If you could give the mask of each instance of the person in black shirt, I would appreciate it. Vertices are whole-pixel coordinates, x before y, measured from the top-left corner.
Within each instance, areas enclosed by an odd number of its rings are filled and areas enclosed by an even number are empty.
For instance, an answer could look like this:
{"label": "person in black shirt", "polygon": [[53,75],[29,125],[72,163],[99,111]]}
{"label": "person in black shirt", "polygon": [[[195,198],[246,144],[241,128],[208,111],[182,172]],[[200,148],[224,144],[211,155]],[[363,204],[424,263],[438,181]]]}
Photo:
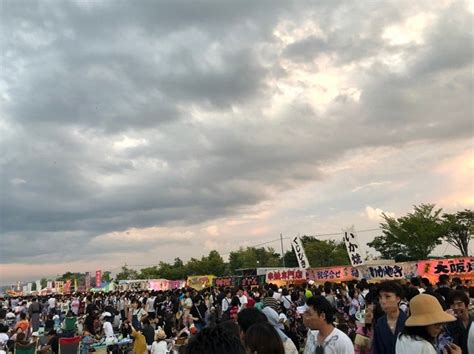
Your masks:
{"label": "person in black shirt", "polygon": [[468,336],[471,325],[472,327],[473,317],[469,313],[469,298],[463,291],[457,290],[451,296],[448,303],[449,303],[451,309],[457,320],[448,324],[445,326],[446,332],[453,339],[453,343],[461,347],[463,354],[468,354]]}
{"label": "person in black shirt", "polygon": [[155,331],[153,327],[152,327],[148,318],[144,318],[142,321],[142,330],[141,330],[145,338],[147,345],[151,347],[152,343],[153,345],[155,335]]}

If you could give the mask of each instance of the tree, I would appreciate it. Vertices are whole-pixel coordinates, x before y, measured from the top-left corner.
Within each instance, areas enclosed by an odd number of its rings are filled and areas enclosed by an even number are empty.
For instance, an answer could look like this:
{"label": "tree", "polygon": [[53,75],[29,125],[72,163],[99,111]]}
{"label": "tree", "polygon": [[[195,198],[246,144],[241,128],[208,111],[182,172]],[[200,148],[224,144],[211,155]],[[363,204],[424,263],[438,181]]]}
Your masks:
{"label": "tree", "polygon": [[40,281],[41,289],[37,289],[40,290],[46,288],[47,284],[47,280],[46,278],[42,278]]}
{"label": "tree", "polygon": [[111,272],[109,271],[104,271],[102,274],[102,281],[107,282],[111,282],[112,280],[111,276]]}
{"label": "tree", "polygon": [[442,221],[440,215],[443,209],[435,209],[435,204],[422,204],[418,206],[414,206],[414,212],[409,213],[405,216],[396,219],[385,214],[381,214],[386,222],[381,224],[383,235],[375,237],[373,241],[368,243],[368,246],[375,248],[381,254],[383,258],[392,259],[398,261],[427,259],[429,255],[437,245],[441,244],[443,236],[446,234],[446,224]]}
{"label": "tree", "polygon": [[230,253],[229,258],[229,262],[228,266],[230,273],[234,273],[236,269],[245,268],[268,267],[278,267],[281,263],[281,259],[279,254],[275,252],[273,248],[260,248],[250,247],[244,248],[240,247],[238,251],[234,251]]}
{"label": "tree", "polygon": [[138,273],[138,278],[141,279],[156,279],[160,278],[160,275],[159,270],[157,266],[151,266],[153,267],[149,267],[143,268],[141,269],[139,275]]}
{"label": "tree", "polygon": [[37,289],[37,287],[36,282],[33,282],[32,284],[31,291],[37,291],[38,290],[39,292],[40,289]]}
{"label": "tree", "polygon": [[[345,245],[342,241],[338,242],[331,240],[318,240],[316,237],[304,236],[301,239],[309,263],[311,267],[320,267],[342,265],[349,265],[350,262]],[[298,263],[295,252],[291,249],[285,253],[285,265],[288,267],[298,267]]]}
{"label": "tree", "polygon": [[444,238],[447,242],[455,247],[460,251],[462,256],[467,257],[469,252],[469,245],[470,241],[474,238],[473,228],[474,222],[474,212],[471,210],[466,209],[466,210],[458,212],[454,214],[443,214],[443,218],[447,229]]}
{"label": "tree", "polygon": [[134,270],[127,267],[127,265],[123,265],[121,269],[121,272],[117,274],[116,278],[117,282],[119,280],[129,280],[138,279],[138,272]]}

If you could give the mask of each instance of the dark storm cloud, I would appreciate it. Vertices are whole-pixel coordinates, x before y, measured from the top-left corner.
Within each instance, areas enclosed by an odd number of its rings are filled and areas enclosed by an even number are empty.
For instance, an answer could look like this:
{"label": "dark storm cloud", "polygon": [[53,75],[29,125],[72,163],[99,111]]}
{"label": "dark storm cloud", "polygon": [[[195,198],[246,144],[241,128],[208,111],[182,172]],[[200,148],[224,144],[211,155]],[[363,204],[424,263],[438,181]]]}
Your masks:
{"label": "dark storm cloud", "polygon": [[[381,38],[383,28],[419,11],[419,4],[403,10],[394,3],[378,4],[351,2],[324,2],[316,6],[302,3],[250,2],[142,2],[139,7],[128,2],[37,2],[3,1],[2,5],[2,66],[4,70],[0,111],[1,235],[2,262],[22,261],[23,257],[37,257],[38,262],[63,255],[66,248],[80,249],[109,231],[168,225],[191,225],[238,212],[243,207],[255,205],[283,191],[323,177],[320,166],[360,147],[397,146],[420,140],[448,140],[469,137],[472,131],[472,14],[457,2],[441,14],[427,32],[425,45],[392,46]],[[279,63],[283,59],[306,65],[325,52],[340,66],[372,57],[370,68],[361,69],[356,80],[361,93],[359,102],[341,93],[324,114],[318,113],[306,102],[297,99],[275,117],[267,113],[275,83],[290,75]],[[320,26],[323,37],[308,36],[284,48],[272,32],[283,20],[296,26],[309,19]],[[140,244],[98,245],[74,254],[77,259],[96,253],[140,250]],[[376,56],[399,53],[408,64],[406,72],[394,72]],[[139,142],[123,149],[119,146],[125,135]],[[174,242],[170,236],[156,235],[164,243]]]}

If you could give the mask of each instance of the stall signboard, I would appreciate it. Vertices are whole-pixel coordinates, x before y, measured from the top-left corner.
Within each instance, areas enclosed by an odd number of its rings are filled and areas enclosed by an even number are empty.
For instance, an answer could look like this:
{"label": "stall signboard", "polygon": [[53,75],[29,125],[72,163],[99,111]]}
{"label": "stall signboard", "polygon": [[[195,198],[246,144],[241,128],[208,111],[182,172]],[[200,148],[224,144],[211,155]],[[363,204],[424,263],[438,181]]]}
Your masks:
{"label": "stall signboard", "polygon": [[187,285],[197,290],[201,290],[207,287],[211,287],[213,283],[213,279],[216,277],[213,275],[200,275],[196,276],[189,276],[187,279]]}
{"label": "stall signboard", "polygon": [[155,279],[149,281],[149,286],[148,286],[150,290],[163,291],[169,290],[169,281],[165,279]]}
{"label": "stall signboard", "polygon": [[265,282],[266,276],[260,275],[257,275],[253,276],[249,276],[237,277],[234,279],[235,283],[235,285],[244,287],[253,286],[263,285]]}
{"label": "stall signboard", "polygon": [[71,292],[71,286],[72,282],[71,279],[68,279],[64,284],[63,290],[64,294],[70,294]]}
{"label": "stall signboard", "polygon": [[317,268],[312,268],[307,270],[307,279],[312,280],[316,282],[324,282],[328,281],[333,282],[339,282],[355,280],[359,279],[360,273],[358,269],[350,266],[335,266],[337,267]]}
{"label": "stall signboard", "polygon": [[234,286],[234,277],[230,277],[232,276],[228,277],[219,277],[214,279],[214,286],[219,287],[225,287]]}
{"label": "stall signboard", "polygon": [[169,289],[180,289],[185,287],[186,283],[186,281],[184,280],[170,280],[169,283]]}
{"label": "stall signboard", "polygon": [[271,283],[283,281],[289,281],[287,282],[306,280],[306,270],[298,268],[285,268],[287,269],[271,270],[267,271],[266,276],[266,282]]}
{"label": "stall signboard", "polygon": [[418,261],[418,274],[423,277],[426,277],[433,281],[438,281],[439,276],[443,274],[448,275],[452,277],[469,278],[474,278],[474,257],[462,257],[464,258],[443,259]]}

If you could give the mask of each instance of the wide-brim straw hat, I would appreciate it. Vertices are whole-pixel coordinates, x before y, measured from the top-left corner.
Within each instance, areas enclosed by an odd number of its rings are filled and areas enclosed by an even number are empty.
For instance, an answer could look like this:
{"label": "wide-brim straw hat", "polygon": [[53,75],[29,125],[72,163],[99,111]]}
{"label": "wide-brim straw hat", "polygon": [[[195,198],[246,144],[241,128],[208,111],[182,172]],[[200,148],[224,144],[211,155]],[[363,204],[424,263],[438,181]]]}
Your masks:
{"label": "wide-brim straw hat", "polygon": [[406,321],[404,325],[409,327],[418,326],[425,326],[442,323],[451,322],[455,321],[457,319],[455,317],[443,311],[440,303],[434,296],[426,294],[421,294],[412,298],[409,304],[410,312],[410,317]]}
{"label": "wide-brim straw hat", "polygon": [[155,340],[162,340],[166,339],[166,334],[164,330],[160,329],[159,329],[155,331]]}

